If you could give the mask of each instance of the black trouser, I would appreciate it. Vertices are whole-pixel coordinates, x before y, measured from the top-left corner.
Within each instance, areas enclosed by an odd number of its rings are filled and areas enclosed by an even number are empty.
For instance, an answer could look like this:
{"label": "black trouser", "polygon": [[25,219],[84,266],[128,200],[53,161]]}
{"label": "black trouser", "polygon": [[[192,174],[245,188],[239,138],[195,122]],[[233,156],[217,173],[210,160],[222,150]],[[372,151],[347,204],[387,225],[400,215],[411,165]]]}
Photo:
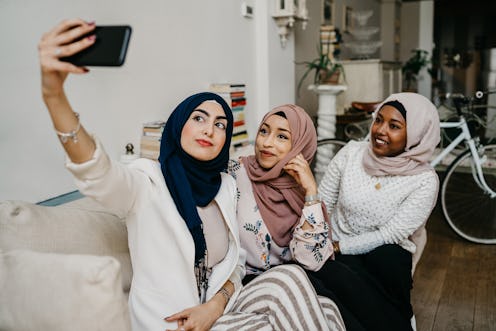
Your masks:
{"label": "black trouser", "polygon": [[412,330],[410,320],[413,315],[410,300],[410,291],[412,287],[411,266],[411,253],[396,245],[383,245],[368,253],[360,255],[337,255],[335,260],[328,260],[318,272],[307,272],[318,294],[328,297],[335,301],[342,314],[347,330]]}

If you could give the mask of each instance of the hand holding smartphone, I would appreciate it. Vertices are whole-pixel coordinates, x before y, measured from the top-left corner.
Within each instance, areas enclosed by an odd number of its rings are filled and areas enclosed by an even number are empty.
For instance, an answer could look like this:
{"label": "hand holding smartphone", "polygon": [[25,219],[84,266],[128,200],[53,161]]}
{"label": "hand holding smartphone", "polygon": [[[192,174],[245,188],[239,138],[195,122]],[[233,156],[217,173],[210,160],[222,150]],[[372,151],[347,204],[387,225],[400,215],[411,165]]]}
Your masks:
{"label": "hand holding smartphone", "polygon": [[68,57],[61,58],[62,61],[66,61],[78,66],[122,66],[125,60],[132,30],[130,26],[125,25],[113,26],[96,26],[94,30],[87,35],[84,35],[81,39],[94,34],[96,35],[95,44],[80,52]]}

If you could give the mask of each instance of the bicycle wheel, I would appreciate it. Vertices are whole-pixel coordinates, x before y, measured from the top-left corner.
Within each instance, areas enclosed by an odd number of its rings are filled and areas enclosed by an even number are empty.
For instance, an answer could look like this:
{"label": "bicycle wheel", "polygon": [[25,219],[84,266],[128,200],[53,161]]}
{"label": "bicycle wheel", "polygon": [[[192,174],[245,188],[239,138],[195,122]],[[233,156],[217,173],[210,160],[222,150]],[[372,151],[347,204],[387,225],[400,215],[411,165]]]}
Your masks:
{"label": "bicycle wheel", "polygon": [[317,144],[317,151],[313,161],[310,165],[318,185],[324,174],[327,168],[327,166],[336,153],[344,146],[346,145],[346,142],[342,140],[331,138],[326,138],[318,141]]}
{"label": "bicycle wheel", "polygon": [[[478,180],[474,166],[474,162],[469,149],[456,158],[449,166],[442,184],[441,191],[441,203],[444,215],[448,223],[455,232],[462,237],[472,242],[486,244],[496,244],[496,197],[478,184]],[[487,145],[483,147],[485,159],[482,168],[484,179],[493,192],[493,194],[496,190],[496,145]]]}

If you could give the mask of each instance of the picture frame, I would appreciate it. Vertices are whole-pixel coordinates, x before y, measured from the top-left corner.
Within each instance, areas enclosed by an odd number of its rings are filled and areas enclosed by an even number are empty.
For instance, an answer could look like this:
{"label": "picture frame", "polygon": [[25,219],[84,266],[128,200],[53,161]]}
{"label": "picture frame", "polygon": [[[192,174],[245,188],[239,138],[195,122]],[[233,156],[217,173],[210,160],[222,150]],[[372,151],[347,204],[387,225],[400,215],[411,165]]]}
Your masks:
{"label": "picture frame", "polygon": [[330,26],[334,26],[335,24],[335,4],[334,0],[322,0],[322,25]]}
{"label": "picture frame", "polygon": [[353,27],[353,19],[352,15],[353,11],[352,7],[348,6],[344,6],[343,9],[343,32],[351,32]]}

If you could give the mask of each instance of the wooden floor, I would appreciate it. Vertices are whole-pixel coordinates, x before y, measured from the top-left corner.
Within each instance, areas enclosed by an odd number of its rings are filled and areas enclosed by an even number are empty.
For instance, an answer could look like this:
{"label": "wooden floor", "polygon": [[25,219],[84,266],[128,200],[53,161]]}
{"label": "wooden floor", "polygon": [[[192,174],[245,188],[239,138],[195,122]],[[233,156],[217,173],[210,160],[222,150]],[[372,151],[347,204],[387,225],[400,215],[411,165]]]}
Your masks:
{"label": "wooden floor", "polygon": [[427,224],[428,240],[427,244],[414,276],[414,287],[412,293],[412,300],[418,331],[442,331],[472,330],[476,331],[491,330],[496,330],[496,245],[480,245],[471,243],[457,236],[449,227],[444,219],[440,208],[436,207]]}

